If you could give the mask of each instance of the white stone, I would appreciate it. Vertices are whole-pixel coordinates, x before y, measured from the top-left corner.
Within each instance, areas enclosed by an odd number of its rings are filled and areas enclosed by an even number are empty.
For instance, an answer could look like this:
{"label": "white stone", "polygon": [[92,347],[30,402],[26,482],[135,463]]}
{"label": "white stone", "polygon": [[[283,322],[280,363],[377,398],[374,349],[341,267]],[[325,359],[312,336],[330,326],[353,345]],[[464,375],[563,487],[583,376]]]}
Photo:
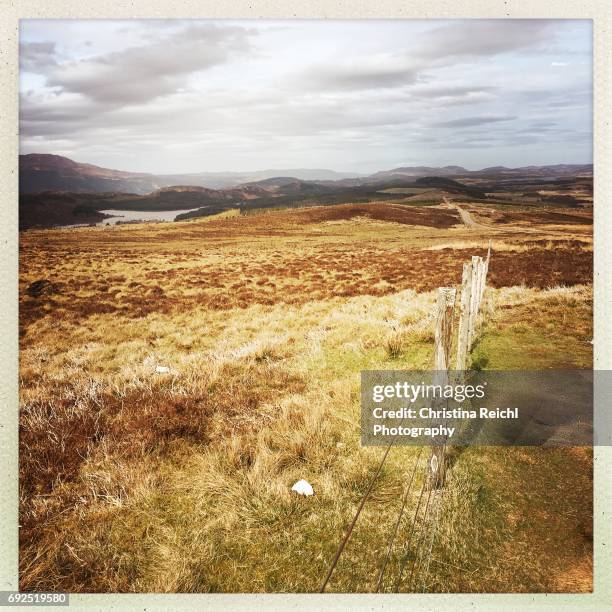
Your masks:
{"label": "white stone", "polygon": [[301,495],[307,496],[311,496],[315,493],[312,487],[305,479],[301,479],[293,485],[291,490]]}
{"label": "white stone", "polygon": [[157,365],[156,368],[155,372],[158,373],[168,373],[170,372],[170,368],[166,366]]}

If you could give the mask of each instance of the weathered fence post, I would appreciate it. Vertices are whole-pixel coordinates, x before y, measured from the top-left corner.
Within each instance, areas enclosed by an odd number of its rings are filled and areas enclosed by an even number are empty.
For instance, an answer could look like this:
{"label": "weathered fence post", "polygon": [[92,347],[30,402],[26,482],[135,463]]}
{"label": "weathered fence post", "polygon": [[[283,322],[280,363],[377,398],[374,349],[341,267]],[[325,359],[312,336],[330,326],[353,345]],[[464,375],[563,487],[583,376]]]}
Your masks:
{"label": "weathered fence post", "polygon": [[469,311],[468,330],[468,353],[470,350],[475,331],[475,317],[477,298],[478,270],[478,256],[472,256],[471,261],[472,274],[471,281],[471,290]]}
{"label": "weathered fence post", "polygon": [[[449,383],[449,374],[453,321],[456,292],[455,288],[443,287],[438,289],[436,323],[434,341],[434,367],[436,371],[434,384],[445,385]],[[429,487],[443,487],[445,472],[444,449],[444,439],[439,439],[432,444],[429,466]]]}
{"label": "weathered fence post", "polygon": [[480,257],[479,266],[479,281],[478,304],[478,309],[480,312],[480,308],[484,291],[485,284],[486,266],[485,260]]}
{"label": "weathered fence post", "polygon": [[491,243],[490,241],[486,259],[474,255],[469,262],[464,264],[463,269],[461,293],[460,312],[456,360],[456,369],[461,370],[465,369],[470,351],[476,336],[476,328],[480,320],[479,315],[486,286],[486,282],[491,252]]}
{"label": "weathered fence post", "polygon": [[482,258],[476,256],[472,256],[471,263],[472,267],[471,286],[471,290],[468,325],[468,346],[467,351],[470,352],[475,336],[475,330],[477,322],[477,315],[480,299],[480,282],[482,270]]}
{"label": "weathered fence post", "polygon": [[484,262],[483,280],[481,292],[481,302],[484,295],[484,291],[486,286],[486,281],[488,274],[489,265],[491,254],[491,248],[492,242],[490,239],[487,254],[487,256]]}
{"label": "weathered fence post", "polygon": [[461,370],[465,369],[468,354],[470,307],[472,288],[472,262],[463,263],[463,268],[461,294],[457,349],[456,362],[456,370]]}
{"label": "weathered fence post", "polygon": [[[490,241],[486,259],[474,255],[469,262],[463,264],[458,337],[457,341],[456,370],[464,370],[475,337],[479,313],[486,285],[486,280],[491,253],[491,243]],[[434,363],[435,377],[434,384],[445,385],[450,383],[450,368],[453,322],[456,293],[455,288],[443,287],[438,289],[435,333],[434,340]],[[444,446],[445,440],[441,437],[432,444],[429,468],[429,487],[443,486],[445,475]]]}
{"label": "weathered fence post", "polygon": [[450,351],[452,339],[452,329],[456,292],[455,287],[442,287],[438,289],[437,303],[436,324],[434,340],[434,369],[441,371],[449,369],[450,363]]}

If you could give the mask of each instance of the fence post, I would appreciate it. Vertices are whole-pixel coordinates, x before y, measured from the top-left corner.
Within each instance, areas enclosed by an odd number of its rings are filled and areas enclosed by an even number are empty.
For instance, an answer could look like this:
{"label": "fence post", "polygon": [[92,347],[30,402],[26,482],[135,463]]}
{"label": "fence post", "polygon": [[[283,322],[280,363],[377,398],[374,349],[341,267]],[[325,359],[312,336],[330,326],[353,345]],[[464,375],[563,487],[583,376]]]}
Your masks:
{"label": "fence post", "polygon": [[484,294],[485,289],[486,285],[486,281],[488,274],[489,265],[491,254],[491,246],[492,242],[490,239],[487,254],[487,256],[484,262],[484,277],[481,292],[481,301]]}
{"label": "fence post", "polygon": [[462,285],[461,289],[460,313],[459,324],[456,362],[456,370],[461,370],[465,369],[468,354],[470,306],[472,287],[472,262],[463,263]]}
{"label": "fence post", "polygon": [[439,371],[448,370],[450,366],[450,351],[452,339],[452,317],[454,310],[456,291],[455,287],[440,287],[438,291],[437,301],[436,324],[434,340],[434,369]]}
{"label": "fence post", "polygon": [[[443,287],[438,289],[435,335],[434,340],[434,367],[436,371],[434,384],[445,385],[449,383],[449,374],[452,334],[453,317],[456,294],[455,288]],[[429,465],[429,484],[430,488],[443,486],[445,474],[444,445],[444,439],[439,439],[436,443],[432,444]]]}
{"label": "fence post", "polygon": [[476,319],[479,303],[479,277],[480,267],[479,263],[483,259],[477,256],[472,256],[471,262],[472,266],[471,285],[471,292],[469,309],[468,342],[468,346],[467,351],[470,352],[475,335]]}
{"label": "fence post", "polygon": [[477,298],[476,302],[475,323],[475,332],[480,320],[478,315],[479,315],[482,298],[484,287],[485,263],[483,259],[479,257],[478,265],[477,284]]}
{"label": "fence post", "polygon": [[458,335],[456,363],[456,369],[461,370],[465,369],[468,357],[476,335],[476,328],[481,318],[479,316],[485,289],[491,253],[491,242],[490,240],[486,259],[474,255],[470,262],[463,264],[459,328]]}

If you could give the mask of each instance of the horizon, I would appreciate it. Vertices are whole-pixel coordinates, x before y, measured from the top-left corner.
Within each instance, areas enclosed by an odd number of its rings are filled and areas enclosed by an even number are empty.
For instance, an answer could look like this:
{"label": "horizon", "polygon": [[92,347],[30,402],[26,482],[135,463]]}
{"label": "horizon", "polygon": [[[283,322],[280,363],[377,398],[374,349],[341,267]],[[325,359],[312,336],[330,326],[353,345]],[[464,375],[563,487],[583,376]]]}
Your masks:
{"label": "horizon", "polygon": [[342,173],[370,174],[389,167],[461,165],[470,170],[495,166],[518,167],[592,162],[592,23],[588,20],[453,20],[342,21],[116,20],[22,20],[20,26],[20,147],[23,153],[57,154],[102,167],[157,174],[190,174],[202,172],[255,172],[261,169],[329,168]]}
{"label": "horizon", "polygon": [[[371,173],[360,173],[335,169],[327,167],[275,168],[260,168],[249,170],[228,170],[210,171],[204,170],[192,172],[155,172],[116,168],[109,168],[93,162],[86,162],[69,158],[63,155],[51,153],[30,152],[32,153],[19,153],[19,157],[31,155],[47,155],[69,159],[78,164],[88,164],[102,169],[137,174],[148,174],[161,176],[166,175],[231,174],[240,174],[274,172],[282,172],[294,170],[305,171],[318,171],[331,172],[339,174],[358,174],[364,177],[380,172],[388,172],[402,168],[430,167],[434,169],[442,169],[450,167],[458,167],[470,172],[480,172],[489,168],[503,168],[511,170],[533,167],[576,166],[593,166],[593,162],[558,162],[528,165],[524,166],[507,166],[500,164],[476,168],[471,168],[459,163],[446,164],[442,166],[431,166],[427,164],[400,165],[389,168],[381,168]],[[278,174],[275,178],[291,178],[291,176]]]}

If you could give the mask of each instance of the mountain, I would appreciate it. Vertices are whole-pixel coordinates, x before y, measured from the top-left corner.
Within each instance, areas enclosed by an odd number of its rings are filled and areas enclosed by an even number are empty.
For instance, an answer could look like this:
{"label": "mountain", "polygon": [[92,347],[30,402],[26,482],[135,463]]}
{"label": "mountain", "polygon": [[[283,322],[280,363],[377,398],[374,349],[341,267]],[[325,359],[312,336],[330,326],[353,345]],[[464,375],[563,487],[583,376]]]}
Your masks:
{"label": "mountain", "polygon": [[253,182],[276,177],[291,177],[303,181],[317,181],[338,180],[361,177],[366,175],[355,173],[340,172],[324,169],[301,169],[271,169],[244,174],[250,174],[250,180],[241,182]]}
{"label": "mountain", "polygon": [[133,173],[103,168],[89,164],[79,163],[62,156],[46,154],[29,154],[19,156],[19,187],[21,193],[36,193],[44,191],[95,192],[118,192],[149,193],[160,186],[153,175],[142,173]]}
{"label": "mountain", "polygon": [[128,172],[104,168],[90,164],[76,162],[63,156],[47,154],[28,154],[19,156],[20,193],[37,193],[45,191],[65,191],[77,193],[98,192],[124,192],[144,195],[159,189],[178,185],[187,186],[206,187],[212,189],[225,189],[280,176],[290,176],[294,179],[305,181],[320,180],[338,180],[357,177],[357,174],[343,173],[322,169],[267,170],[252,172],[211,172],[158,175],[147,173]]}
{"label": "mountain", "polygon": [[460,166],[429,167],[425,166],[417,166],[413,167],[400,167],[385,171],[380,171],[373,174],[368,178],[375,180],[395,178],[410,177],[410,178],[428,176],[454,176],[464,174],[469,174],[469,171]]}
{"label": "mountain", "polygon": [[181,185],[161,188],[146,195],[125,195],[116,197],[111,204],[106,203],[107,209],[122,210],[162,211],[201,208],[200,207],[238,206],[240,203],[272,195],[268,190],[252,185],[219,190],[196,186],[185,186]]}
{"label": "mountain", "polygon": [[146,195],[163,188],[200,187],[216,190],[224,190],[247,186],[269,189],[280,188],[285,192],[302,193],[309,191],[313,193],[320,189],[314,185],[322,185],[335,188],[377,184],[392,181],[403,181],[426,177],[480,178],[528,176],[537,177],[592,176],[592,165],[587,164],[579,165],[564,164],[515,168],[498,166],[472,171],[456,165],[440,167],[417,166],[393,168],[368,175],[344,173],[323,169],[266,170],[251,172],[209,172],[159,175],[115,170],[84,163],[79,163],[62,156],[47,154],[26,154],[19,157],[19,180],[21,193],[39,193],[45,191],[64,191],[76,193],[119,192]]}
{"label": "mountain", "polygon": [[515,168],[510,168],[503,166],[488,167],[481,170],[468,172],[470,176],[480,176],[485,177],[492,176],[513,176],[536,177],[548,177],[557,178],[565,176],[592,176],[593,168],[593,164],[557,164],[555,165],[535,166],[533,165]]}
{"label": "mountain", "polygon": [[401,198],[411,203],[440,202],[446,199],[465,201],[502,199],[503,203],[509,200],[543,202],[564,206],[592,205],[592,165],[571,165],[529,166],[511,169],[500,165],[471,172],[460,166],[430,167],[426,166],[400,167],[366,176],[335,179],[304,180],[296,176],[345,176],[325,170],[297,170],[291,176],[280,171],[269,170],[253,173],[207,173],[176,175],[158,175],[120,171],[77,162],[61,156],[31,154],[20,156],[20,186],[19,209],[20,229],[99,222],[104,219],[106,210],[145,211],[187,211],[180,218],[189,218],[214,214],[230,209],[246,212],[252,209],[380,201]]}
{"label": "mountain", "polygon": [[437,176],[432,176],[430,177],[423,177],[417,178],[414,182],[415,186],[440,189],[450,194],[462,195],[474,198],[485,198],[485,192],[477,188],[471,187],[449,178]]}
{"label": "mountain", "polygon": [[409,178],[431,177],[478,178],[488,179],[492,177],[525,177],[540,178],[544,177],[557,178],[568,176],[592,176],[593,164],[559,164],[555,165],[535,166],[527,166],[515,168],[510,168],[503,166],[488,167],[480,170],[469,170],[460,166],[429,167],[425,166],[405,167],[400,167],[385,171],[379,171],[361,180],[361,184],[365,182],[375,182],[385,180],[399,180]]}
{"label": "mountain", "polygon": [[[266,191],[268,195],[281,194],[286,196],[295,195],[313,195],[331,193],[335,188],[313,181],[307,181],[301,180],[295,177],[274,177],[243,185],[242,187],[249,188],[253,188]],[[333,185],[336,183],[332,182],[325,182]]]}

